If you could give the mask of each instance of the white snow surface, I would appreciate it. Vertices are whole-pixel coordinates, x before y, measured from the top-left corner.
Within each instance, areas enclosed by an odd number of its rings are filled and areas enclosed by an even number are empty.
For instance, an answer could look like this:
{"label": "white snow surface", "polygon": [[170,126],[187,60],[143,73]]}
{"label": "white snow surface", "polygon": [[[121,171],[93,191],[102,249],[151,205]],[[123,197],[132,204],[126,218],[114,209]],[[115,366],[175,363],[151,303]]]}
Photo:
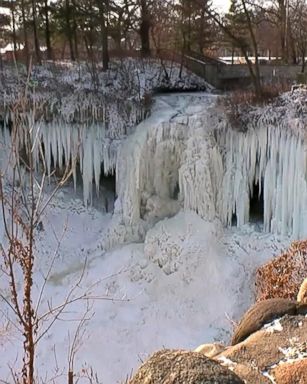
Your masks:
{"label": "white snow surface", "polygon": [[[48,308],[48,301],[52,300],[53,304],[62,303],[70,289],[77,282],[87,259],[84,277],[75,294],[89,292],[90,314],[75,357],[74,372],[81,377],[92,367],[99,377],[99,383],[119,383],[152,352],[163,347],[193,349],[203,343],[215,341],[228,342],[232,330],[231,319],[237,320],[253,301],[254,274],[257,267],[281,252],[290,242],[288,235],[301,236],[306,229],[303,225],[306,209],[306,168],[303,131],[298,118],[297,129],[293,129],[293,115],[289,114],[280,122],[268,124],[270,111],[255,113],[247,132],[231,131],[215,104],[216,97],[202,94],[158,96],[150,118],[139,125],[134,133],[121,143],[116,160],[117,191],[118,196],[113,217],[94,207],[84,207],[81,194],[74,195],[73,186],[64,187],[50,205],[43,219],[43,231],[37,232],[36,244],[35,297],[38,292],[65,223],[67,227],[57,259],[47,284],[40,313]],[[80,320],[86,309],[85,301],[75,301],[40,341],[37,356],[38,375],[47,381],[57,375],[56,383],[65,383],[68,363],[68,350]],[[0,335],[0,379],[10,381],[10,366],[18,368],[22,350],[22,337],[10,322],[7,326],[6,307],[1,301],[3,337]],[[265,198],[264,217],[264,229],[276,233],[262,232],[263,227],[256,224],[248,224],[250,189],[255,180],[263,185]],[[239,228],[226,228],[236,211]],[[6,279],[1,274],[0,289],[7,294]],[[83,169],[94,163],[87,159],[83,164]],[[2,223],[0,219],[0,239],[4,238]],[[87,382],[84,377],[79,383]]]}

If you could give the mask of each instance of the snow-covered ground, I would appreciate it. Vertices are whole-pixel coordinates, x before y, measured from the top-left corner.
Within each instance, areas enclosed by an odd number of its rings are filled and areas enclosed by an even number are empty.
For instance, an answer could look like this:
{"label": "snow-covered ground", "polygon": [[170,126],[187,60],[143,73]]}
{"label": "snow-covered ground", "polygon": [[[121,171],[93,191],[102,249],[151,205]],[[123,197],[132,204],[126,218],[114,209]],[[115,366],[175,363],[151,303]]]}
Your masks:
{"label": "snow-covered ground", "polygon": [[[262,224],[247,224],[226,229],[211,209],[215,188],[213,181],[209,186],[212,190],[200,190],[208,181],[205,176],[200,182],[197,191],[193,189],[196,181],[209,164],[207,159],[217,154],[207,145],[210,141],[206,132],[202,133],[202,127],[219,119],[218,111],[209,108],[214,104],[214,96],[202,95],[160,96],[150,118],[139,126],[119,156],[117,163],[117,178],[119,199],[114,217],[104,212],[96,200],[95,207],[85,209],[80,193],[75,196],[71,186],[64,187],[55,197],[45,214],[42,231],[37,232],[36,247],[37,253],[35,279],[36,291],[43,282],[42,276],[48,269],[64,227],[67,227],[51,274],[47,284],[40,312],[45,312],[51,299],[53,306],[61,304],[82,275],[82,280],[74,290],[76,297],[86,291],[88,300],[79,300],[70,304],[40,342],[37,357],[37,369],[43,383],[56,377],[55,383],[65,383],[68,366],[69,350],[79,325],[85,314],[87,320],[77,340],[74,368],[75,374],[85,376],[93,370],[99,377],[98,383],[119,383],[152,352],[160,348],[194,348],[205,342],[229,340],[233,320],[237,320],[253,301],[254,270],[289,245],[289,238],[261,232]],[[18,369],[22,348],[22,337],[12,323],[7,323],[5,303],[1,302],[2,318],[0,341],[0,379],[10,382],[10,367]],[[143,223],[144,235],[129,236],[128,226],[139,226],[139,221]],[[127,227],[127,237],[119,238],[113,235],[121,227]],[[175,190],[180,177],[181,200],[176,203]],[[154,171],[143,154],[147,152],[147,159],[153,154]],[[0,279],[0,289],[5,292],[4,279]],[[114,247],[107,252],[106,242]],[[182,167],[178,176],[178,158]],[[0,224],[0,240],[4,236]],[[134,150],[124,158],[129,148]],[[78,383],[88,382],[85,378]],[[122,162],[126,157],[126,167]]]}
{"label": "snow-covered ground", "polygon": [[[54,305],[61,304],[82,273],[85,260],[87,260],[86,272],[76,295],[84,291],[96,299],[89,299],[90,311],[86,316],[90,319],[82,330],[74,365],[75,373],[82,375],[84,368],[91,367],[98,375],[100,383],[118,383],[152,352],[162,347],[194,348],[203,343],[213,341],[228,341],[232,329],[231,318],[236,321],[253,300],[253,275],[255,268],[279,253],[289,243],[272,235],[260,233],[250,226],[239,229],[224,230],[218,222],[206,222],[192,212],[180,213],[173,218],[162,221],[147,234],[145,243],[127,245],[104,254],[100,247],[100,240],[110,218],[97,210],[83,207],[82,200],[72,197],[70,191],[64,191],[52,203],[44,220],[44,231],[37,234],[37,270],[34,281],[42,283],[40,272],[47,271],[65,224],[67,228],[52,274],[47,285],[41,312],[50,299]],[[69,305],[59,320],[42,340],[39,346],[37,360],[38,375],[45,379],[60,375],[56,383],[65,383],[70,346],[79,323],[86,311],[87,304],[84,300]],[[1,353],[0,372],[1,379],[10,381],[9,365],[18,368],[17,360],[21,357],[22,337],[10,324],[5,335],[0,338],[0,349]],[[2,330],[7,318],[2,317]],[[1,310],[6,308],[1,302]]]}

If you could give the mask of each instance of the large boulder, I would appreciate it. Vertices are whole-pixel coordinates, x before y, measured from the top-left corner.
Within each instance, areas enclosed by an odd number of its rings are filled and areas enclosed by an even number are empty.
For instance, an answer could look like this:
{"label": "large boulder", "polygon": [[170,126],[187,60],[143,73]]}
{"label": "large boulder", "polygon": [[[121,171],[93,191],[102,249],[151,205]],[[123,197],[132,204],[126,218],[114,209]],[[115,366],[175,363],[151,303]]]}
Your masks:
{"label": "large boulder", "polygon": [[217,362],[208,358],[204,355],[200,353],[180,350],[162,350],[153,354],[138,370],[135,376],[130,380],[129,384],[216,384],[243,384],[244,382],[237,375],[227,368],[222,366]]}
{"label": "large boulder", "polygon": [[203,344],[197,347],[194,351],[194,352],[198,352],[203,354],[208,357],[211,358],[224,351],[226,347],[224,345],[217,343],[210,343],[208,344]]}
{"label": "large boulder", "polygon": [[[304,305],[292,300],[285,299],[279,298],[271,299],[258,302],[247,311],[241,320],[234,333],[231,344],[234,345],[239,343],[244,340],[253,333],[261,329],[263,325],[272,321],[286,314],[293,315],[304,313]],[[307,312],[307,305],[305,305],[305,312]]]}

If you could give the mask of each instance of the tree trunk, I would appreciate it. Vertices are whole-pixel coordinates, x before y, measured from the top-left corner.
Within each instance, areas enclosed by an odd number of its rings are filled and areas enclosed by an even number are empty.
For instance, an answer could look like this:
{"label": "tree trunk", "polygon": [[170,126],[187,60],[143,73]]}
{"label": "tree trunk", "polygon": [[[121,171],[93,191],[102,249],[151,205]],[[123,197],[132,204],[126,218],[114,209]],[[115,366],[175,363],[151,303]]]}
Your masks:
{"label": "tree trunk", "polygon": [[148,7],[147,0],[141,0],[141,20],[139,32],[141,41],[141,52],[143,56],[149,56],[150,54],[150,26],[151,28],[150,17]]}
{"label": "tree trunk", "polygon": [[102,5],[101,3],[99,8],[100,12],[101,31],[102,45],[102,57],[103,71],[107,71],[109,67],[109,60],[108,39],[108,27],[107,23],[108,7],[108,2],[109,1],[105,0]]}
{"label": "tree trunk", "polygon": [[284,63],[288,63],[288,57],[287,36],[287,13],[286,4],[285,0],[280,0],[278,1],[279,5],[279,12],[280,30],[281,50],[281,56],[282,60]]}
{"label": "tree trunk", "polygon": [[305,55],[306,53],[304,48],[302,51],[302,63],[301,72],[304,73],[305,71]]}
{"label": "tree trunk", "polygon": [[30,59],[29,54],[29,47],[28,38],[26,21],[25,12],[25,1],[23,0],[21,0],[22,21],[23,26],[24,44],[24,49],[26,57],[26,64],[28,70],[29,68]]}
{"label": "tree trunk", "polygon": [[15,7],[16,6],[12,5],[11,10],[12,22],[12,26],[13,30],[12,33],[13,39],[14,53],[16,56],[17,49],[17,45],[16,28],[15,11]]}
{"label": "tree trunk", "polygon": [[47,52],[47,58],[48,60],[52,60],[52,54],[51,37],[50,30],[49,15],[49,11],[48,0],[44,0],[44,4],[45,20],[45,33]]}
{"label": "tree trunk", "polygon": [[38,64],[41,65],[41,61],[40,48],[37,30],[36,15],[36,0],[32,0],[32,22],[34,38],[34,42],[36,59]]}
{"label": "tree trunk", "polygon": [[191,41],[192,39],[191,34],[192,30],[191,23],[191,4],[189,1],[188,6],[188,25],[187,38],[187,42],[186,47],[188,52],[192,51],[191,50]]}
{"label": "tree trunk", "polygon": [[205,28],[205,15],[204,10],[201,11],[200,20],[200,27],[198,37],[198,43],[199,53],[203,55],[204,54],[203,50],[204,46]]}
{"label": "tree trunk", "polygon": [[252,42],[255,58],[255,73],[248,58],[248,54],[246,52],[246,56],[245,58],[249,67],[251,75],[255,90],[256,96],[259,99],[261,99],[262,95],[261,79],[258,56],[259,58],[258,51],[258,46],[256,38],[254,32],[252,23],[249,12],[247,8],[245,0],[241,0],[246,18],[248,27]]}
{"label": "tree trunk", "polygon": [[292,49],[291,50],[291,60],[292,64],[296,65],[297,63],[297,54],[295,40],[293,37],[293,35],[291,30],[290,28],[288,35],[289,35],[288,38],[289,44],[288,48]]}
{"label": "tree trunk", "polygon": [[74,47],[75,57],[78,61],[79,56],[78,41],[77,28],[77,23],[75,13],[75,11],[77,7],[75,0],[72,0],[72,5],[74,10],[73,15],[73,35]]}
{"label": "tree trunk", "polygon": [[70,5],[69,0],[65,0],[65,14],[66,22],[67,36],[69,44],[71,61],[75,61],[75,56],[73,47],[72,32],[70,21],[70,9],[71,9]]}

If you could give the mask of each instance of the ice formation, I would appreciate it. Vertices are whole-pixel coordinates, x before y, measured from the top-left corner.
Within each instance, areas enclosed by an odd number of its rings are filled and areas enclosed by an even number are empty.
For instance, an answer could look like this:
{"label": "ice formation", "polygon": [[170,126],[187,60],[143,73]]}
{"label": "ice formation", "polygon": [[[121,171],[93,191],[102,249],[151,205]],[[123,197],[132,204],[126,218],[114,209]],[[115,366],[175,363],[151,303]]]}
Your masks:
{"label": "ice formation", "polygon": [[[56,168],[63,173],[67,167],[72,168],[75,187],[77,180],[77,168],[79,167],[82,177],[84,202],[86,205],[91,202],[94,185],[99,195],[100,181],[100,177],[102,173],[105,175],[112,174],[115,169],[119,140],[109,138],[106,133],[103,125],[99,124],[85,125],[87,124],[51,123],[27,121],[23,130],[19,130],[20,149],[26,143],[25,132],[31,126],[32,146],[32,152],[35,165],[38,170],[42,168],[41,155],[41,148],[43,148],[47,174],[51,175]],[[4,128],[0,136],[0,144],[3,149],[1,158],[3,163],[2,168],[4,167],[4,160],[9,158],[11,147],[11,138],[8,129]]]}
{"label": "ice formation", "polygon": [[[99,194],[101,172],[105,175],[113,174],[115,169],[119,141],[132,133],[137,125],[147,117],[150,109],[151,95],[155,89],[206,89],[207,85],[204,80],[186,71],[180,72],[180,66],[170,63],[165,63],[169,81],[165,82],[165,74],[158,60],[146,60],[128,59],[124,61],[111,61],[109,71],[103,73],[97,64],[95,79],[86,64],[56,63],[33,67],[29,80],[25,70],[20,67],[18,75],[8,66],[3,68],[0,83],[0,122],[6,131],[14,120],[16,115],[13,111],[17,111],[18,120],[24,122],[24,127],[19,127],[18,137],[22,146],[25,141],[24,136],[25,130],[31,130],[36,168],[40,167],[40,142],[45,153],[47,170],[49,175],[53,169],[61,170],[69,165],[73,165],[73,173],[75,184],[77,176],[76,164],[78,164],[82,176],[84,200],[85,204],[91,203],[94,187]],[[6,151],[10,145],[7,137],[5,141]],[[25,93],[25,83],[29,84]]]}
{"label": "ice formation", "polygon": [[[91,202],[94,184],[98,195],[100,184],[100,179],[101,173],[106,175],[113,173],[116,164],[117,148],[120,140],[112,140],[106,135],[104,126],[100,124],[83,125],[71,124],[62,124],[42,123],[35,125],[34,135],[37,135],[45,150],[46,166],[49,175],[54,166],[62,170],[69,164],[73,167],[73,172],[74,184],[76,185],[77,172],[76,168],[78,162],[82,178],[84,202],[86,204]],[[39,164],[39,145],[34,146],[34,156],[38,167]]]}
{"label": "ice formation", "polygon": [[[235,214],[238,227],[250,221],[250,202],[254,192],[254,185],[259,185],[259,194],[263,193],[264,205],[263,220],[264,230],[283,235],[289,235],[296,239],[307,236],[307,164],[303,117],[297,117],[297,111],[293,106],[279,107],[274,111],[272,107],[260,108],[249,116],[244,131],[233,130],[227,122],[226,118],[215,104],[215,98],[211,96],[200,97],[198,103],[202,104],[202,110],[196,113],[193,109],[193,96],[182,105],[165,106],[172,97],[159,97],[153,116],[139,127],[121,149],[117,163],[117,186],[122,223],[131,228],[144,223],[148,224],[148,218],[152,218],[152,211],[157,220],[174,214],[174,208],[194,211],[204,218],[210,220],[217,218],[229,227]],[[160,211],[152,201],[169,203]]]}

